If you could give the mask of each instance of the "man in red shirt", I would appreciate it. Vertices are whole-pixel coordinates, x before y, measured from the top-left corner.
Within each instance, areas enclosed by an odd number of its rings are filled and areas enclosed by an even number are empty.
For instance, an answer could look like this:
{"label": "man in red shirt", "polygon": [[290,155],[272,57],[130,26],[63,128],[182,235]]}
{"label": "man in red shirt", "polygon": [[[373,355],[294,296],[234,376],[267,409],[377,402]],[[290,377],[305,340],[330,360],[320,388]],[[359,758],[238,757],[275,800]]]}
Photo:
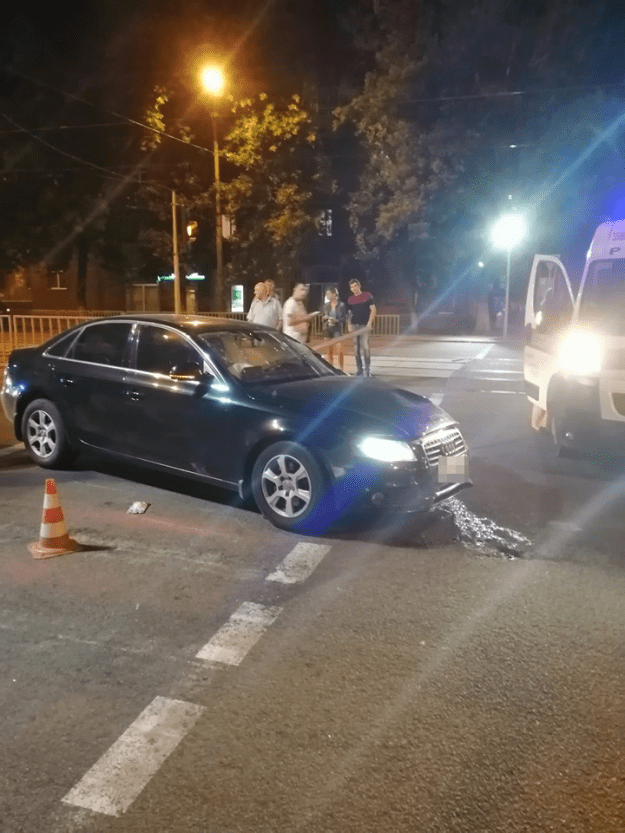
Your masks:
{"label": "man in red shirt", "polygon": [[349,318],[349,331],[367,328],[354,337],[354,349],[357,368],[357,375],[371,376],[370,367],[370,357],[369,336],[376,314],[376,308],[372,295],[368,292],[363,292],[359,280],[353,279],[349,284],[352,295],[348,300]]}

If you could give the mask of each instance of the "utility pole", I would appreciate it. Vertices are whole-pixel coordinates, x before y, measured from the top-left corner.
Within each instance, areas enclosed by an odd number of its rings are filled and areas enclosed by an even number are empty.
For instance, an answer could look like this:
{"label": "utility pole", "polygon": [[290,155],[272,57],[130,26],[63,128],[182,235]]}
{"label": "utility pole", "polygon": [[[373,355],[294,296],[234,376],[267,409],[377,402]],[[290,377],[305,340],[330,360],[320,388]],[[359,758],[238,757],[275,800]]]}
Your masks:
{"label": "utility pole", "polygon": [[214,301],[219,308],[223,302],[223,243],[221,209],[220,186],[219,149],[217,132],[215,120],[215,116],[211,113],[211,118],[213,130],[214,160],[215,192],[215,232],[216,254],[216,282],[214,296]]}
{"label": "utility pole", "polygon": [[181,279],[179,261],[178,239],[177,220],[177,208],[176,191],[172,189],[172,231],[173,253],[174,285],[174,312],[179,315],[183,312]]}

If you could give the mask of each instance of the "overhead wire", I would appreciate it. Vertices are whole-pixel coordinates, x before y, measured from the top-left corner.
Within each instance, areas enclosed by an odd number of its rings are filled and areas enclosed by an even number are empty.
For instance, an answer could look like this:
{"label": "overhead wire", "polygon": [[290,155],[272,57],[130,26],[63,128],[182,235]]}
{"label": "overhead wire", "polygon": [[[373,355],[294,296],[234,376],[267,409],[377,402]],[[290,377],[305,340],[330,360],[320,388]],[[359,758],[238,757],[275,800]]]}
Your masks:
{"label": "overhead wire", "polygon": [[4,67],[7,71],[32,83],[37,84],[67,98],[77,101],[92,108],[99,110],[122,120],[127,123],[141,128],[158,135],[213,155],[213,151],[211,149],[176,136],[114,111],[101,105],[97,105],[75,94],[60,89],[40,79],[34,78],[10,67]]}
{"label": "overhead wire", "polygon": [[83,159],[61,149],[41,138],[28,129],[21,126],[10,117],[4,113],[0,111],[0,116],[16,128],[30,137],[33,141],[37,142],[59,154],[87,166],[95,169],[108,175],[120,179],[124,179],[121,175],[100,166],[96,164]]}

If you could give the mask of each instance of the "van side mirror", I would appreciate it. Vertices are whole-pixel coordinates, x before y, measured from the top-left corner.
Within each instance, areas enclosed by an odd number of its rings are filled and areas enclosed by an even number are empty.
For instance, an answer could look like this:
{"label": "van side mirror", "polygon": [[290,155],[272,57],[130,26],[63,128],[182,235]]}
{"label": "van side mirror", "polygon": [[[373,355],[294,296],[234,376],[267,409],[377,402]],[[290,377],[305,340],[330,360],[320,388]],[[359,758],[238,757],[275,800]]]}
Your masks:
{"label": "van side mirror", "polygon": [[205,381],[209,375],[204,369],[200,363],[192,361],[188,361],[175,365],[170,371],[169,375],[172,380],[179,381],[197,381],[195,382]]}

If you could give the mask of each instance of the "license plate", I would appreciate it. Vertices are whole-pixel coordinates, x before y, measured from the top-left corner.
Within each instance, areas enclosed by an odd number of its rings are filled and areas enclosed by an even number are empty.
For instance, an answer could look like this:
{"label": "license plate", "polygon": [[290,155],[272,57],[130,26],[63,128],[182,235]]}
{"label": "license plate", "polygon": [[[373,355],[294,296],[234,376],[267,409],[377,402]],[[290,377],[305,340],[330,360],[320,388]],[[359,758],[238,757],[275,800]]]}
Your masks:
{"label": "license plate", "polygon": [[469,477],[468,466],[468,457],[466,453],[450,456],[441,456],[438,461],[438,482],[443,483],[457,483],[467,481]]}

